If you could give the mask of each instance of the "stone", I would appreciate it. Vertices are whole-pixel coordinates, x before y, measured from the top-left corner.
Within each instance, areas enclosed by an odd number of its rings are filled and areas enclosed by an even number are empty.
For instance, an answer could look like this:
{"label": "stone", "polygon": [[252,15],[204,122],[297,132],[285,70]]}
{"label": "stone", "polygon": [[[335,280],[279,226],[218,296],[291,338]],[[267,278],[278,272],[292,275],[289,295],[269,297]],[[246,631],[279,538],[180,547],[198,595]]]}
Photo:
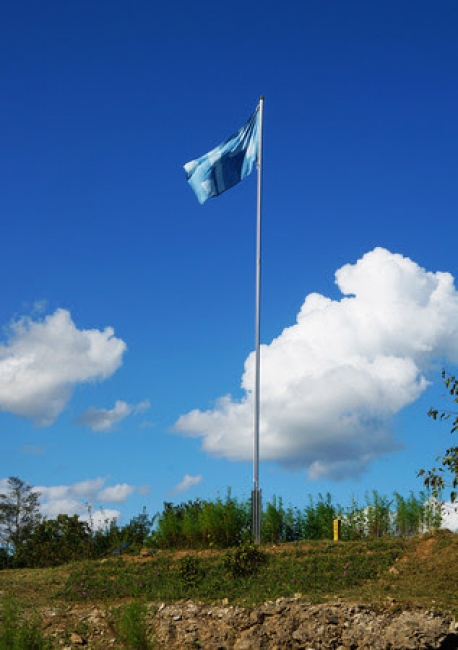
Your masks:
{"label": "stone", "polygon": [[84,641],[82,637],[78,634],[74,632],[73,632],[70,637],[70,642],[75,645],[84,645],[85,642]]}
{"label": "stone", "polygon": [[[250,608],[216,604],[208,605],[195,601],[148,604],[146,619],[148,634],[158,649],[187,650],[200,647],[206,650],[351,650],[449,650],[458,649],[458,622],[451,615],[413,606],[402,609],[390,601],[373,607],[356,602],[333,601],[321,604],[312,604],[302,599],[289,599],[283,598]],[[73,648],[83,646],[89,650],[116,647],[115,605],[112,611],[95,608],[44,609],[42,613],[45,634],[56,642],[58,647]],[[85,624],[84,638],[75,632],[81,622]]]}

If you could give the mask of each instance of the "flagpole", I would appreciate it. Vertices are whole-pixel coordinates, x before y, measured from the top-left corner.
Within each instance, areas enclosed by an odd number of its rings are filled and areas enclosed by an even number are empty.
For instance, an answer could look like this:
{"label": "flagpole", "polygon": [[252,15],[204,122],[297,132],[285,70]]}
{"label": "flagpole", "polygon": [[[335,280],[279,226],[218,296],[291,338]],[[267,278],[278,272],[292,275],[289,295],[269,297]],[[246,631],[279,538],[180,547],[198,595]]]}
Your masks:
{"label": "flagpole", "polygon": [[255,370],[254,393],[254,431],[253,454],[253,479],[252,502],[252,534],[255,544],[260,544],[261,512],[261,491],[259,485],[259,439],[260,417],[260,304],[261,282],[261,223],[262,201],[262,151],[263,129],[263,111],[264,97],[260,96],[259,105],[259,135],[257,169],[257,211],[256,234],[256,288],[255,311]]}

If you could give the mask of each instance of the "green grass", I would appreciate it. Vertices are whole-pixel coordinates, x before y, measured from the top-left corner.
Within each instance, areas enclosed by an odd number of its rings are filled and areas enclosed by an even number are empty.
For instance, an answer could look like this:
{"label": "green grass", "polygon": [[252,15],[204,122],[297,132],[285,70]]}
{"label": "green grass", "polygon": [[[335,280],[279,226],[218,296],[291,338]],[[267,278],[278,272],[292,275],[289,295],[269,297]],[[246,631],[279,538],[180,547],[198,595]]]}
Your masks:
{"label": "green grass", "polygon": [[[451,567],[453,556],[458,560],[458,537],[446,532],[414,539],[390,538],[344,542],[322,541],[284,544],[272,549],[265,547],[261,550],[266,562],[253,563],[252,569],[234,571],[234,558],[237,550],[209,553],[190,552],[186,555],[159,551],[147,561],[141,563],[121,558],[100,563],[89,562],[74,566],[58,596],[72,602],[107,602],[133,598],[169,602],[190,598],[208,602],[229,598],[230,602],[250,605],[280,597],[291,597],[298,593],[309,600],[317,602],[336,597],[359,600],[366,593],[368,598],[383,601],[387,596],[411,600],[456,606],[455,587],[458,577],[457,562]],[[451,573],[456,573],[455,579],[451,581]],[[236,566],[240,566],[240,559],[236,560]]]}

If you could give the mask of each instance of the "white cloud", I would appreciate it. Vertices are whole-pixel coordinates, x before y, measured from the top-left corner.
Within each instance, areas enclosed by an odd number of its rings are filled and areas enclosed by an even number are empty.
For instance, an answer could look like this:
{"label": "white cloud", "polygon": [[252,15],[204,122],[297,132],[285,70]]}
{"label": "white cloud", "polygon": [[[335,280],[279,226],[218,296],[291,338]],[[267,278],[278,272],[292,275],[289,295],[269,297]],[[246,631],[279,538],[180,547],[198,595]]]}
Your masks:
{"label": "white cloud", "polygon": [[[286,468],[307,470],[310,478],[326,477],[342,479],[359,474],[377,457],[394,451],[399,447],[390,430],[390,420],[395,414],[418,398],[427,385],[425,373],[433,360],[446,358],[453,363],[458,363],[458,296],[451,274],[427,272],[410,259],[377,247],[355,263],[343,266],[336,272],[336,284],[344,296],[338,301],[315,293],[307,296],[294,324],[286,329],[269,344],[261,346],[261,459],[278,462]],[[174,428],[175,432],[202,438],[203,449],[211,454],[233,460],[251,460],[252,442],[254,353],[246,360],[242,383],[245,394],[240,401],[229,396],[221,397],[213,409],[204,412],[195,410],[180,417]]]}
{"label": "white cloud", "polygon": [[40,509],[41,514],[47,519],[55,519],[58,515],[63,514],[70,516],[77,515],[80,520],[89,523],[94,530],[104,528],[108,526],[112,520],[119,521],[121,511],[112,509],[96,509],[88,508],[87,504],[84,504],[76,499],[68,498],[62,498],[42,503]]}
{"label": "white cloud", "polygon": [[99,493],[98,498],[105,502],[112,502],[119,503],[123,502],[135,491],[134,487],[125,483],[105,488]]}
{"label": "white cloud", "polygon": [[69,486],[65,485],[49,487],[44,487],[40,486],[33,489],[41,493],[42,500],[51,501],[57,501],[72,498],[89,502],[99,501],[120,502],[124,502],[128,496],[135,491],[135,487],[129,485],[125,483],[112,486],[105,487],[106,479],[100,477],[98,478],[75,483]]}
{"label": "white cloud", "polygon": [[180,493],[184,492],[197,485],[199,485],[202,480],[202,475],[192,476],[186,473],[181,482],[180,482],[168,493],[171,495],[176,495]]}
{"label": "white cloud", "polygon": [[84,505],[78,500],[70,498],[61,498],[45,502],[42,504],[40,510],[44,517],[48,519],[55,519],[60,514],[66,514],[70,516],[77,515],[82,518],[87,514],[87,510],[85,510]]}
{"label": "white cloud", "polygon": [[69,486],[58,486],[50,487],[38,486],[33,490],[40,493],[41,497],[47,501],[59,501],[67,498],[73,492]]}
{"label": "white cloud", "polygon": [[80,498],[92,499],[96,498],[100,491],[103,487],[105,483],[105,479],[100,477],[96,479],[88,479],[88,480],[76,483],[69,488],[70,492],[74,495]]}
{"label": "white cloud", "polygon": [[114,425],[120,422],[130,415],[132,411],[132,407],[124,401],[117,400],[113,409],[100,409],[92,407],[83,412],[76,422],[79,424],[88,427],[94,431],[102,431],[106,432],[112,429]]}
{"label": "white cloud", "polygon": [[[59,514],[77,515],[84,521],[92,521],[94,526],[97,527],[107,520],[118,519],[120,514],[117,510],[103,508],[104,503],[124,503],[129,496],[135,492],[136,488],[125,483],[112,486],[106,486],[106,479],[101,477],[67,485],[53,486],[49,487],[43,486],[37,486],[33,490],[40,493],[40,509],[43,515],[48,518],[55,518]],[[5,483],[7,479],[2,479],[0,486]]]}
{"label": "white cloud", "polygon": [[96,330],[78,330],[72,320],[69,312],[63,309],[59,309],[42,320],[35,320],[24,317],[11,324],[7,342],[0,345],[0,410],[7,411],[33,420],[37,425],[44,426],[52,424],[65,407],[76,385],[89,381],[102,380],[111,376],[121,364],[126,345],[122,340],[114,337],[113,329],[108,327],[102,331]]}
{"label": "white cloud", "polygon": [[149,409],[150,403],[146,400],[136,405],[131,405],[121,400],[117,400],[113,409],[105,409],[92,407],[83,412],[76,423],[88,427],[94,431],[101,431],[105,432],[109,431],[117,424],[132,414],[137,415]]}
{"label": "white cloud", "polygon": [[149,409],[151,405],[149,400],[147,399],[146,399],[141,402],[133,407],[133,413],[136,415],[143,413]]}
{"label": "white cloud", "polygon": [[121,514],[119,510],[107,509],[97,510],[93,512],[89,515],[83,515],[79,517],[82,521],[87,521],[90,525],[93,530],[100,530],[105,529],[109,527],[111,522],[114,521],[119,522],[120,516]]}

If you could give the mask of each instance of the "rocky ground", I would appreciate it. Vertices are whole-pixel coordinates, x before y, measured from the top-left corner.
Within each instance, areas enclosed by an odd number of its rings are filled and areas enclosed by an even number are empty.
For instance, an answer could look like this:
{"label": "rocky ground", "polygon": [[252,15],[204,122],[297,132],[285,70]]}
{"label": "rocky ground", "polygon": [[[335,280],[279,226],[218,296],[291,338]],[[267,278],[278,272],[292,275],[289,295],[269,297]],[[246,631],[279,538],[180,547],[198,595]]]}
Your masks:
{"label": "rocky ground", "polygon": [[[273,602],[268,602],[254,609],[246,609],[223,603],[215,607],[190,601],[168,605],[149,605],[146,622],[155,648],[226,650],[294,649],[311,650],[381,650],[458,649],[458,622],[450,616],[417,608],[400,609],[394,601],[383,607],[376,608],[356,603],[334,602],[316,605],[305,602],[300,598],[283,598]],[[65,610],[51,609],[42,612],[46,635],[54,638],[56,646],[69,650],[80,647],[98,649],[123,647],[118,643],[111,611],[94,608],[69,608]]]}

